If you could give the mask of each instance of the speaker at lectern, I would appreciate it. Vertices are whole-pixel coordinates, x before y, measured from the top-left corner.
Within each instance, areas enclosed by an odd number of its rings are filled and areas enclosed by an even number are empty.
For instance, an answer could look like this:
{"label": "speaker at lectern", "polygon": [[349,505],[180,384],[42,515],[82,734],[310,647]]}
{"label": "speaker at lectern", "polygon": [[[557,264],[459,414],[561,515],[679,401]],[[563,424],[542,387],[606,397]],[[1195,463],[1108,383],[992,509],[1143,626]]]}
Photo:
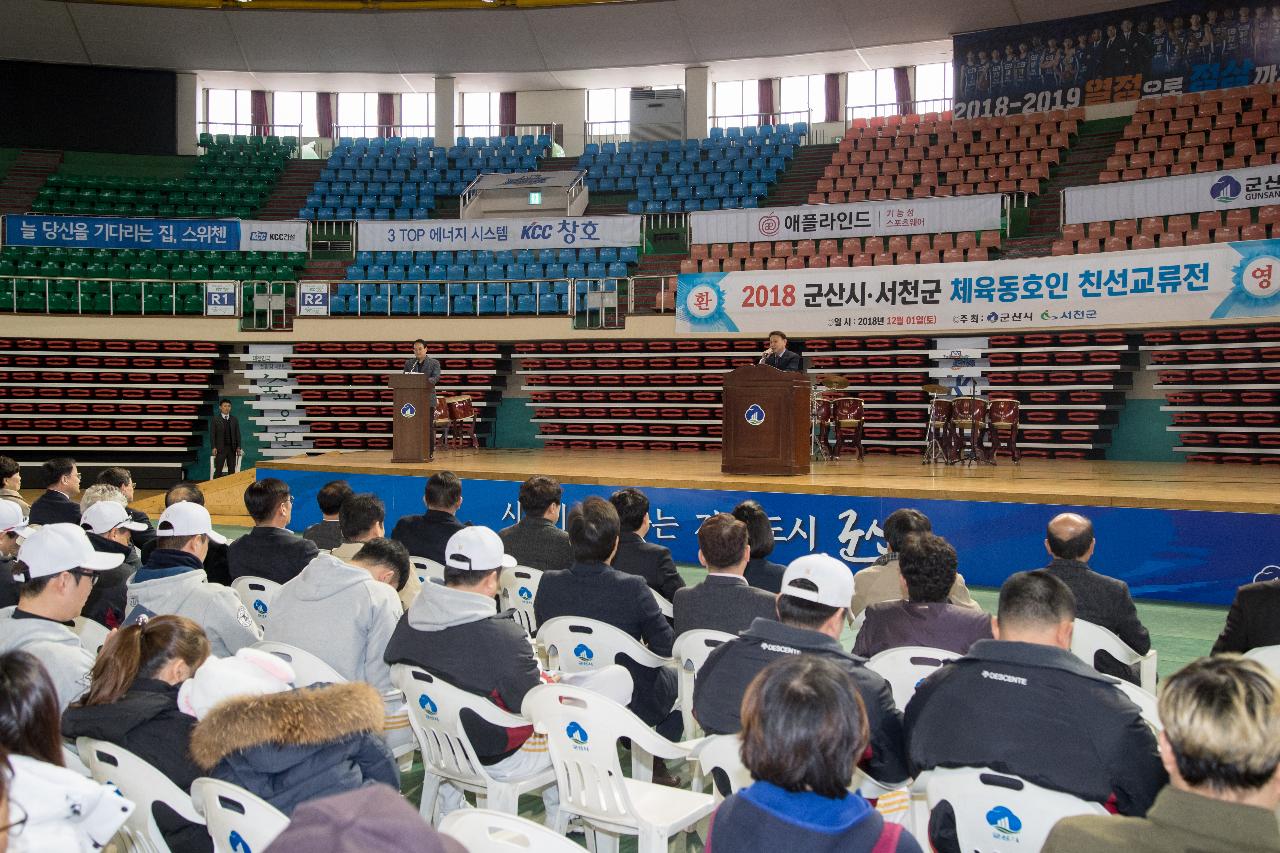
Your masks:
{"label": "speaker at lectern", "polygon": [[810,468],[810,410],[811,382],[805,374],[779,370],[769,366],[752,365],[737,368],[726,375],[723,387],[722,472],[734,474],[792,475],[809,473]]}

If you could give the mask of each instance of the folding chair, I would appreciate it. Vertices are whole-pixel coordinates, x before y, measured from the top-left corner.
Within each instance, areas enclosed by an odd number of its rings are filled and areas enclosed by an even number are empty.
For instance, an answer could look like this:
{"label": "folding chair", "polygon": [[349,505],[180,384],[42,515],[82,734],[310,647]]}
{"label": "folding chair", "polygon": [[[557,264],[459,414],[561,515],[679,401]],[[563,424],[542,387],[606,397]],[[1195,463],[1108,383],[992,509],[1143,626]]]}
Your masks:
{"label": "folding chair", "polygon": [[247,851],[264,851],[289,824],[289,818],[269,803],[239,786],[208,777],[202,777],[193,781],[191,799],[197,813],[203,816],[214,844],[215,853],[243,853]]}
{"label": "folding chair", "polygon": [[698,776],[694,783],[694,790],[701,790],[701,779],[712,779],[712,794],[717,804],[731,794],[750,784],[752,780],[750,772],[743,764],[740,757],[741,741],[739,734],[707,736],[698,741],[692,750],[691,757],[698,763]]}
{"label": "folding chair", "polygon": [[671,664],[672,660],[655,654],[634,638],[614,626],[596,620],[570,616],[553,618],[538,628],[538,642],[546,651],[549,668],[569,672],[590,672],[616,662],[617,655],[625,655],[644,667],[655,668]]}
{"label": "folding chair", "polygon": [[184,819],[193,823],[204,824],[204,820],[193,809],[190,797],[157,769],[129,751],[104,741],[81,737],[76,740],[78,753],[95,780],[115,787],[123,797],[132,802],[135,806],[121,830],[135,850],[153,853],[169,853],[169,848],[154,819],[153,806],[156,802],[162,803]]}
{"label": "folding chair", "polygon": [[416,556],[411,556],[410,561],[419,582],[424,588],[431,581],[441,584],[444,582],[444,565],[428,558]]}
{"label": "folding chair", "polygon": [[896,706],[900,709],[904,708],[913,695],[919,682],[942,666],[945,662],[959,658],[958,654],[945,650],[926,647],[908,646],[889,649],[875,655],[867,661],[867,667],[883,676],[890,683]]}
{"label": "folding chair", "polygon": [[673,657],[679,669],[678,692],[678,704],[684,723],[683,736],[687,738],[698,736],[699,728],[692,714],[694,688],[698,671],[713,649],[729,640],[734,639],[734,635],[725,632],[703,629],[684,632],[678,637],[673,646]]}
{"label": "folding chair", "polygon": [[305,650],[282,642],[261,641],[253,644],[253,648],[275,655],[291,665],[295,674],[295,686],[304,687],[319,683],[344,683],[348,680],[320,658]]}
{"label": "folding chair", "polygon": [[460,842],[467,850],[500,853],[506,851],[519,851],[523,853],[582,853],[583,848],[545,827],[524,818],[487,809],[462,809],[445,816],[439,826],[439,831]]}
{"label": "folding chair", "polygon": [[1157,678],[1157,651],[1153,648],[1146,654],[1140,655],[1121,640],[1116,634],[1101,626],[1076,618],[1071,648],[1072,653],[1093,667],[1095,655],[1098,651],[1104,651],[1126,665],[1138,664],[1140,675],[1140,686],[1149,692],[1155,693]]}
{"label": "folding chair", "polygon": [[232,581],[232,588],[245,606],[253,616],[259,627],[263,627],[268,619],[270,607],[282,584],[264,578],[252,576],[242,576]]}
{"label": "folding chair", "polygon": [[499,582],[500,586],[499,598],[501,606],[515,611],[516,618],[531,637],[537,633],[537,625],[534,613],[534,602],[542,574],[540,570],[522,566],[517,566],[510,569],[504,569],[500,574]]}

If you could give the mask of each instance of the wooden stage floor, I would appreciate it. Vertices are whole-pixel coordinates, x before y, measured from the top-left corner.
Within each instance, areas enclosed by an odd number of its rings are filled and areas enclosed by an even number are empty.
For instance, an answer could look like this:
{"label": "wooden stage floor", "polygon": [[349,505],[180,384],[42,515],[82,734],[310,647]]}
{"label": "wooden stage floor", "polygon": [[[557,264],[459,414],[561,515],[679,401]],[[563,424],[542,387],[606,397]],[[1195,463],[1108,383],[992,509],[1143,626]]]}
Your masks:
{"label": "wooden stage floor", "polygon": [[340,452],[257,463],[259,467],[355,474],[427,476],[438,470],[451,470],[464,479],[519,481],[539,473],[567,483],[810,494],[1200,510],[1280,514],[1280,467],[1067,460],[1025,460],[1018,466],[1002,460],[998,466],[923,466],[918,458],[871,456],[862,461],[817,462],[809,475],[774,477],[721,474],[719,453],[579,451],[514,449],[506,450],[452,450],[439,453],[433,463],[391,463],[389,451]]}

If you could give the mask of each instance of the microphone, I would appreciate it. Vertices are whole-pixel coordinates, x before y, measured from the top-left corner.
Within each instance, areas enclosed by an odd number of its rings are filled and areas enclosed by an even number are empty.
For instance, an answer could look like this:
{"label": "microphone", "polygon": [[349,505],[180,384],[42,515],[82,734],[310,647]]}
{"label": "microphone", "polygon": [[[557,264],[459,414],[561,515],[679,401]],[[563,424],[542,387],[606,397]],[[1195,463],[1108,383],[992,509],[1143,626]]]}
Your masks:
{"label": "microphone", "polygon": [[772,352],[771,348],[766,348],[763,352],[758,364],[764,364],[767,358]]}

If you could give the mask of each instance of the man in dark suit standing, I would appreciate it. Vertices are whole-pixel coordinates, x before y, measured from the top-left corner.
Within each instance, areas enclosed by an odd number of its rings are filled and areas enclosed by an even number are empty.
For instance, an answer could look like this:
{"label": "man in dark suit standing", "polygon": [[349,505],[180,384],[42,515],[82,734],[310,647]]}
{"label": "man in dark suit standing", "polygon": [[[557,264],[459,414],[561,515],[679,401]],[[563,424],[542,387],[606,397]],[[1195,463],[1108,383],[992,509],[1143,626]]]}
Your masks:
{"label": "man in dark suit standing", "polygon": [[[436,395],[435,386],[439,383],[441,376],[441,366],[439,361],[427,355],[426,343],[424,339],[419,338],[413,342],[413,356],[406,360],[403,370],[406,374],[416,373],[425,375],[432,385],[429,396],[429,411],[426,416],[434,421],[434,412],[436,404]],[[429,444],[428,455],[429,460],[434,457],[435,430],[434,426],[429,430],[428,439]]]}
{"label": "man in dark suit standing", "polygon": [[1280,578],[1247,584],[1239,588],[1227,616],[1224,628],[1212,649],[1212,653],[1234,652],[1243,653],[1257,647],[1280,645]]}
{"label": "man in dark suit standing", "polygon": [[776,619],[775,596],[747,584],[743,574],[750,556],[747,525],[726,513],[718,513],[706,519],[698,530],[699,561],[709,572],[701,584],[676,591],[673,602],[676,636],[690,630],[705,629],[737,634],[748,628],[756,617]]}
{"label": "man in dark suit standing", "polygon": [[642,577],[651,589],[668,601],[672,601],[675,592],[686,585],[677,571],[669,549],[663,546],[645,541],[644,537],[650,527],[648,513],[650,504],[646,496],[638,489],[626,488],[615,492],[610,499],[619,516],[621,531],[617,553],[611,562],[615,569]]}
{"label": "man in dark suit standing", "polygon": [[799,354],[787,348],[788,344],[788,339],[784,332],[774,330],[768,335],[768,345],[758,364],[774,367],[784,371],[803,372],[802,358]]}
{"label": "man in dark suit standing", "polygon": [[256,524],[253,528],[228,546],[228,562],[230,575],[233,580],[245,575],[259,577],[283,584],[293,579],[320,552],[315,543],[288,530],[292,514],[293,498],[287,484],[276,478],[265,478],[249,485],[244,492],[244,505]]}
{"label": "man in dark suit standing", "polygon": [[235,459],[241,448],[241,435],[237,419],[231,415],[231,402],[223,398],[219,404],[219,413],[213,417],[211,428],[211,443],[214,460],[213,478],[222,477],[224,468],[227,474],[235,472]]}

